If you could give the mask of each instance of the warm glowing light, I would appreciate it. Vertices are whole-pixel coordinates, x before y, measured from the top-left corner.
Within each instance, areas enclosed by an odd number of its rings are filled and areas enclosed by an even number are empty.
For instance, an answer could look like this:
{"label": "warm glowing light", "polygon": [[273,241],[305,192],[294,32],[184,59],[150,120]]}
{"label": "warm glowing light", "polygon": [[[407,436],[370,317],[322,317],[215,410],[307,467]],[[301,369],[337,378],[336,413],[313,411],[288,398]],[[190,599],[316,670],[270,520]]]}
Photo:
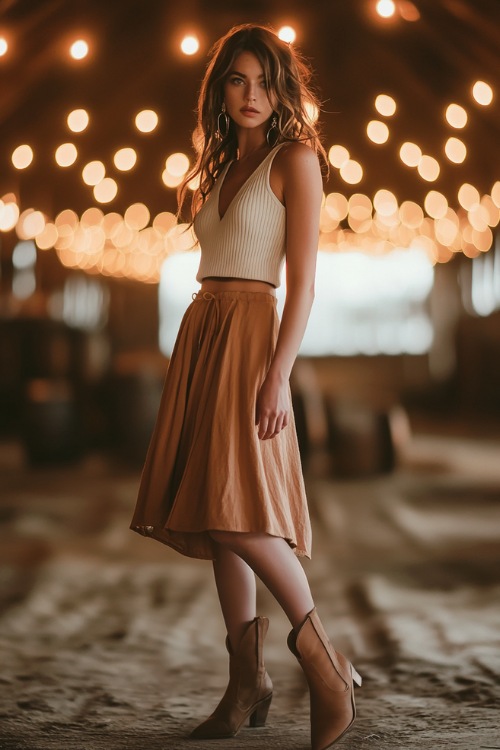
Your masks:
{"label": "warm glowing light", "polygon": [[14,167],[18,169],[25,169],[32,163],[34,154],[32,149],[28,144],[24,144],[17,147],[13,152],[11,157]]}
{"label": "warm glowing light", "polygon": [[467,215],[469,222],[473,228],[480,232],[484,232],[488,226],[488,219],[489,217],[488,212],[485,206],[480,204],[481,203],[477,203],[472,206]]}
{"label": "warm glowing light", "polygon": [[445,153],[449,160],[457,164],[462,163],[465,159],[467,154],[467,150],[465,144],[459,139],[454,137],[450,137],[447,141],[445,145]]}
{"label": "warm glowing light", "polygon": [[491,191],[491,197],[495,205],[500,208],[500,181],[498,181],[494,183],[494,184]]}
{"label": "warm glowing light", "polygon": [[325,205],[331,216],[339,222],[346,218],[348,211],[348,203],[347,199],[343,194],[337,193],[330,193],[326,196]]}
{"label": "warm glowing light", "polygon": [[340,175],[344,181],[350,184],[355,184],[359,183],[362,179],[363,175],[363,171],[362,167],[360,163],[349,158],[346,162],[344,162],[340,168]]}
{"label": "warm glowing light", "polygon": [[383,144],[388,140],[389,136],[389,129],[387,125],[383,122],[377,120],[373,120],[368,123],[366,130],[369,138],[373,143],[379,144]]}
{"label": "warm glowing light", "polygon": [[137,128],[140,132],[148,133],[153,131],[157,127],[159,119],[157,113],[152,110],[143,110],[137,114],[135,120],[135,124]]}
{"label": "warm glowing light", "polygon": [[55,160],[58,165],[62,167],[67,167],[72,165],[76,161],[78,153],[76,148],[74,144],[70,143],[64,143],[57,148],[55,152]]}
{"label": "warm glowing light", "polygon": [[338,145],[333,145],[329,150],[328,158],[330,162],[334,167],[339,168],[346,162],[349,160],[350,155],[348,150],[344,146]]}
{"label": "warm glowing light", "polygon": [[70,54],[72,58],[77,60],[85,58],[89,52],[89,48],[88,43],[84,40],[81,39],[74,41],[70,48]]}
{"label": "warm glowing light", "polygon": [[459,226],[448,217],[443,217],[436,220],[434,225],[435,235],[438,242],[444,246],[449,247],[454,243],[458,236],[459,232]]}
{"label": "warm glowing light", "polygon": [[152,223],[153,227],[158,231],[164,233],[168,232],[171,228],[177,224],[177,220],[175,216],[172,212],[162,212],[156,215]]}
{"label": "warm glowing light", "polygon": [[398,207],[396,196],[390,191],[385,189],[381,189],[376,192],[373,200],[373,204],[378,214],[382,216],[390,216],[397,211]]}
{"label": "warm glowing light", "polygon": [[292,26],[284,26],[279,29],[277,36],[283,41],[290,44],[294,42],[296,38],[296,33]]}
{"label": "warm glowing light", "polygon": [[391,0],[379,0],[376,4],[376,10],[379,15],[383,18],[388,18],[393,16],[396,10],[395,3]]}
{"label": "warm glowing light", "polygon": [[83,180],[87,185],[94,186],[101,182],[105,176],[105,165],[100,161],[96,160],[90,162],[86,164],[82,171]]}
{"label": "warm glowing light", "polygon": [[45,226],[45,216],[39,211],[30,211],[29,214],[20,217],[20,224],[22,221],[22,232],[25,239],[32,239],[38,234],[42,232]]}
{"label": "warm glowing light", "polygon": [[105,218],[103,224],[103,228],[105,232],[105,236],[109,238],[115,247],[124,248],[130,245],[134,239],[135,233],[123,220],[119,214],[108,214]]}
{"label": "warm glowing light", "polygon": [[71,229],[75,229],[78,225],[79,221],[78,216],[74,210],[70,209],[63,209],[56,217],[54,222],[59,231],[61,227],[66,226],[70,227]]}
{"label": "warm glowing light", "polygon": [[111,201],[117,196],[118,186],[114,179],[106,177],[93,187],[94,199],[100,203],[107,203]]}
{"label": "warm glowing light", "polygon": [[26,220],[30,215],[34,213],[34,208],[26,208],[20,215],[17,224],[15,228],[16,233],[21,240],[33,239],[26,235],[24,225]]}
{"label": "warm glowing light", "polygon": [[0,37],[0,56],[1,56],[5,55],[8,49],[8,44],[7,40],[3,37]]}
{"label": "warm glowing light", "polygon": [[99,226],[103,224],[104,215],[103,212],[100,208],[94,206],[90,208],[85,210],[82,215],[80,221],[80,226],[84,228],[95,226]]}
{"label": "warm glowing light", "polygon": [[124,215],[124,221],[129,228],[136,230],[140,230],[144,228],[148,225],[150,217],[150,212],[146,205],[142,203],[135,203],[127,208]]}
{"label": "warm glowing light", "polygon": [[306,100],[305,105],[304,104],[307,116],[311,123],[315,123],[318,119],[319,115],[319,111],[317,106],[313,102],[307,101]]}
{"label": "warm glowing light", "polygon": [[348,205],[349,216],[350,216],[357,221],[364,221],[371,219],[373,207],[370,198],[366,195],[359,193],[355,193],[349,198]]}
{"label": "warm glowing light", "polygon": [[86,129],[89,123],[89,116],[88,112],[84,109],[76,109],[69,113],[67,120],[68,127],[74,132],[81,132]]}
{"label": "warm glowing light", "polygon": [[120,225],[124,223],[121,215],[116,212],[110,212],[104,215],[102,225],[105,232],[105,236],[109,239],[112,238],[114,233]]}
{"label": "warm glowing light", "polygon": [[399,0],[398,7],[399,12],[402,18],[407,21],[412,22],[418,21],[420,18],[420,12],[411,0]]}
{"label": "warm glowing light", "polygon": [[423,154],[417,167],[418,172],[422,178],[427,181],[435,181],[438,177],[440,172],[440,168],[439,164],[436,159],[430,156]]}
{"label": "warm glowing light", "polygon": [[485,208],[487,216],[487,224],[491,227],[497,226],[500,220],[500,210],[489,195],[484,195],[481,199],[480,204]]}
{"label": "warm glowing light", "polygon": [[186,35],[182,40],[180,46],[181,50],[184,54],[189,56],[195,54],[199,49],[200,45],[199,41],[197,37],[193,35]]}
{"label": "warm glowing light", "polygon": [[422,152],[419,146],[411,142],[406,142],[402,144],[399,153],[400,157],[404,164],[411,167],[417,167],[422,157]]}
{"label": "warm glowing light", "polygon": [[189,181],[187,185],[188,189],[192,191],[194,191],[198,189],[200,184],[200,174],[198,174]]}
{"label": "warm glowing light", "polygon": [[401,205],[399,211],[400,222],[406,227],[410,229],[416,229],[421,226],[424,220],[424,214],[422,208],[416,203],[412,201],[404,201]]}
{"label": "warm glowing light", "polygon": [[13,201],[0,201],[0,231],[6,232],[12,230],[15,226],[19,218],[19,206]]}
{"label": "warm glowing light", "polygon": [[174,177],[183,177],[189,169],[189,159],[184,153],[178,152],[171,155],[167,158],[165,166],[167,173]]}
{"label": "warm glowing light", "polygon": [[461,106],[452,102],[447,108],[445,112],[445,116],[448,123],[454,128],[459,129],[465,127],[468,118],[466,110]]}
{"label": "warm glowing light", "polygon": [[390,96],[385,94],[379,94],[375,100],[375,107],[378,112],[383,116],[389,117],[395,114],[396,108],[396,103],[394,99]]}
{"label": "warm glowing light", "polygon": [[468,183],[464,183],[460,188],[458,192],[458,200],[460,204],[465,210],[469,211],[476,205],[480,203],[480,198],[479,191],[472,185]]}
{"label": "warm glowing light", "polygon": [[53,223],[47,222],[42,231],[36,235],[35,241],[38,248],[42,250],[46,250],[50,248],[54,247],[58,237],[57,229]]}
{"label": "warm glowing light", "polygon": [[125,147],[118,150],[114,155],[113,160],[116,167],[118,169],[121,171],[126,171],[130,170],[135,166],[137,159],[137,154],[134,149],[129,147]]}
{"label": "warm glowing light", "polygon": [[162,180],[166,187],[174,188],[176,187],[182,182],[183,176],[181,175],[173,175],[165,169],[162,173]]}
{"label": "warm glowing light", "polygon": [[488,227],[482,231],[473,229],[472,234],[472,242],[480,252],[487,252],[491,247],[493,240],[493,235],[490,228]]}
{"label": "warm glowing light", "polygon": [[438,191],[431,190],[426,196],[424,202],[424,206],[427,213],[432,219],[439,219],[444,217],[448,209],[448,203],[446,197]]}
{"label": "warm glowing light", "polygon": [[490,85],[483,81],[476,81],[472,88],[472,92],[473,96],[477,103],[483,106],[487,106],[492,102],[493,98],[493,90]]}

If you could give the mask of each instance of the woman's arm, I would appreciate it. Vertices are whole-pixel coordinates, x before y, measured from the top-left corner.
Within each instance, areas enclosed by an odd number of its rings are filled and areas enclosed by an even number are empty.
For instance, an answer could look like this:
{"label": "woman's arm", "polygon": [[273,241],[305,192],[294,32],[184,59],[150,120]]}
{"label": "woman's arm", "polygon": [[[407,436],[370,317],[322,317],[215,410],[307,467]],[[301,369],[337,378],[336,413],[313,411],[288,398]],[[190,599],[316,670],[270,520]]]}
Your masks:
{"label": "woman's arm", "polygon": [[286,214],[286,298],[274,355],[268,372],[259,392],[257,401],[256,422],[260,439],[269,439],[276,435],[288,424],[290,407],[289,398],[289,377],[306,328],[314,296],[314,286],[319,233],[319,220],[322,196],[322,178],[318,159],[314,151],[304,144],[294,143],[282,149],[275,159],[283,155],[280,165]]}

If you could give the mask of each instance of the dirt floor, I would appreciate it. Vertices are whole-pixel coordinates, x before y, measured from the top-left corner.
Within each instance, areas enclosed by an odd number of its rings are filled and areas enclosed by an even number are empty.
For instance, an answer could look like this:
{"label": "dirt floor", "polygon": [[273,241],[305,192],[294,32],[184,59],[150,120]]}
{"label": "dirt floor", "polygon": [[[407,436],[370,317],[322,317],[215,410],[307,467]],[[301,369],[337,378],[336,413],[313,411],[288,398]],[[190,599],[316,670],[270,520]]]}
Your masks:
{"label": "dirt floor", "polygon": [[[73,468],[28,469],[16,444],[0,446],[1,491],[0,512],[0,750],[133,750],[269,749],[308,750],[308,697],[301,671],[286,647],[287,620],[263,588],[259,591],[261,613],[271,618],[266,657],[276,692],[266,728],[242,730],[234,740],[204,741],[187,740],[188,732],[211,711],[224,690],[227,666],[222,620],[218,610],[210,563],[190,560],[128,530],[140,472],[117,467],[101,456],[92,456]],[[368,480],[338,482],[308,477],[307,483],[314,528],[313,560],[305,562],[320,613],[335,645],[351,658],[365,682],[357,694],[358,718],[352,731],[338,744],[343,750],[449,748],[465,750],[500,748],[500,440],[459,437],[440,437],[419,433],[407,444],[396,473]]]}

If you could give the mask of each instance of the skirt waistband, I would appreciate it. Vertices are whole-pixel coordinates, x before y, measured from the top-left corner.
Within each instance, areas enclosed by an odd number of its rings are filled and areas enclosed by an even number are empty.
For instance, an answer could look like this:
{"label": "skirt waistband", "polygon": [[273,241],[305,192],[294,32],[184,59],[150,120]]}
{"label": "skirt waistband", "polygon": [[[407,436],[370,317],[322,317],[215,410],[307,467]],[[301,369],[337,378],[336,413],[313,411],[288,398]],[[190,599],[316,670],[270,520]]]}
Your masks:
{"label": "skirt waistband", "polygon": [[206,301],[228,299],[240,299],[250,301],[266,301],[270,300],[274,303],[276,303],[276,295],[271,291],[246,291],[236,290],[216,291],[212,292],[199,290],[198,292],[193,292],[192,297],[192,301]]}

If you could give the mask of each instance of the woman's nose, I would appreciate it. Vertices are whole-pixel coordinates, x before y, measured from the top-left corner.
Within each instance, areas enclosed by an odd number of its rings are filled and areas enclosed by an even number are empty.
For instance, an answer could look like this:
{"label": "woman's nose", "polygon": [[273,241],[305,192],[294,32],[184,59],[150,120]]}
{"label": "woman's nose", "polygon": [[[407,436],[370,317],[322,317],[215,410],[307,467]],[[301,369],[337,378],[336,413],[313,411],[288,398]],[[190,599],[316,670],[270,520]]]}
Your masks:
{"label": "woman's nose", "polygon": [[247,88],[246,95],[246,99],[250,101],[252,100],[254,101],[256,100],[256,96],[254,87],[250,86]]}

